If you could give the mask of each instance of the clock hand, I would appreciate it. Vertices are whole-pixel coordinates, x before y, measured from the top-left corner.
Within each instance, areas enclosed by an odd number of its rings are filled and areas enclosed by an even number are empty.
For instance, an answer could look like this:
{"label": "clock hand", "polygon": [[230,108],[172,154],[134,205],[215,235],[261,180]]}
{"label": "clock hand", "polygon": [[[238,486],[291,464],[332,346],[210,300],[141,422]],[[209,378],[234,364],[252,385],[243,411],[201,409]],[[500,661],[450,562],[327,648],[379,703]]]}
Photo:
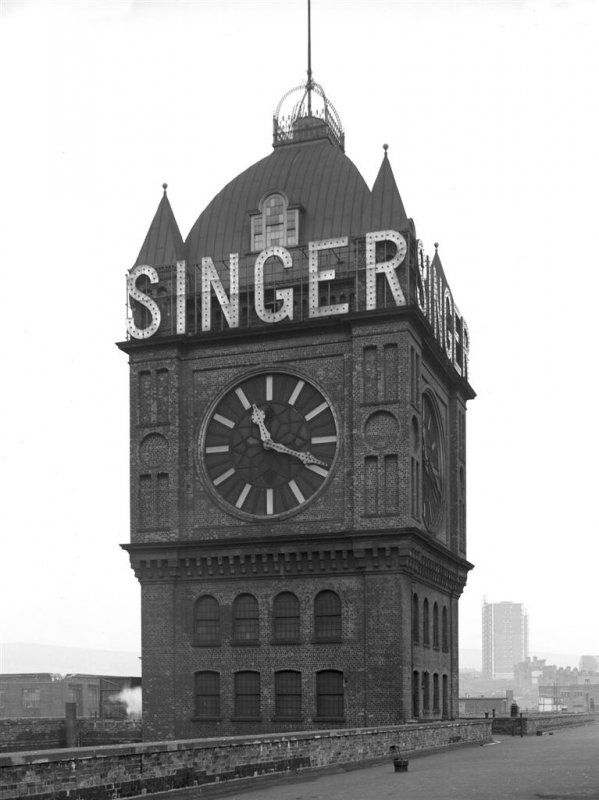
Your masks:
{"label": "clock hand", "polygon": [[302,452],[294,450],[278,442],[274,442],[265,424],[265,412],[253,404],[253,409],[251,419],[259,427],[260,431],[261,440],[265,449],[269,449],[281,453],[293,456],[301,460],[306,465],[313,464],[329,468],[326,463],[318,459],[309,452]]}
{"label": "clock hand", "polygon": [[277,452],[290,455],[295,457],[302,461],[305,465],[313,464],[329,468],[328,465],[324,462],[318,459],[310,453],[306,451],[296,451],[280,443],[275,442],[271,439],[269,439],[263,442],[266,449],[271,449]]}
{"label": "clock hand", "polygon": [[254,403],[252,407],[253,409],[251,419],[259,428],[261,440],[263,443],[272,442],[271,436],[264,423],[265,417],[265,412],[257,407]]}

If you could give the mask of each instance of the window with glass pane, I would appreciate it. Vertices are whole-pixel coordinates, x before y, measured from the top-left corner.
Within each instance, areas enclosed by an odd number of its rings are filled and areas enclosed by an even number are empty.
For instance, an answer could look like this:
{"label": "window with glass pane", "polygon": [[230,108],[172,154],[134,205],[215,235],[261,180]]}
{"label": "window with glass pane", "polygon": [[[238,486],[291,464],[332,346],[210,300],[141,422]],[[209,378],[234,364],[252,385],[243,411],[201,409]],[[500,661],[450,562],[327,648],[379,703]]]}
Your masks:
{"label": "window with glass pane", "polygon": [[275,673],[275,715],[279,717],[286,717],[301,718],[301,673],[296,671],[280,671]]}
{"label": "window with glass pane", "polygon": [[195,673],[195,715],[199,717],[208,717],[212,718],[220,716],[220,673],[209,671]]}
{"label": "window with glass pane", "polygon": [[259,636],[259,627],[258,604],[256,598],[249,594],[242,594],[237,597],[233,604],[233,641],[237,643],[250,642],[258,642]]}
{"label": "window with glass pane", "polygon": [[334,591],[323,591],[316,596],[315,603],[315,639],[321,641],[337,641],[341,639],[342,632],[341,621],[341,602],[339,597]]}
{"label": "window with glass pane", "polygon": [[414,593],[412,603],[412,639],[414,643],[419,643],[420,639],[419,630],[420,630],[419,611],[419,604],[418,595]]}
{"label": "window with glass pane", "polygon": [[23,708],[28,709],[39,709],[40,705],[41,694],[39,688],[35,689],[30,689],[26,688],[22,690],[22,702]]}
{"label": "window with glass pane", "polygon": [[287,215],[286,238],[287,246],[293,246],[298,244],[298,209],[288,210]]}
{"label": "window with glass pane", "polygon": [[299,240],[298,233],[299,209],[288,210],[287,201],[283,195],[276,193],[267,197],[263,202],[261,213],[251,216],[251,250],[256,251],[272,246],[296,246]]}
{"label": "window with glass pane", "polygon": [[442,648],[443,652],[449,652],[449,643],[448,620],[448,614],[447,609],[444,605],[442,612]]}
{"label": "window with glass pane", "polygon": [[422,677],[422,694],[423,712],[425,715],[429,713],[430,709],[430,676],[429,672],[423,672]]}
{"label": "window with glass pane", "polygon": [[437,714],[440,713],[439,696],[440,696],[439,689],[439,676],[436,672],[433,676],[433,713]]}
{"label": "window with glass pane", "polygon": [[285,203],[282,195],[272,195],[266,200],[264,209],[266,232],[266,246],[285,245]]}
{"label": "window with glass pane", "polygon": [[425,598],[423,604],[423,610],[422,608],[423,618],[422,622],[423,626],[423,646],[430,646],[430,627],[429,606],[429,602],[427,598]]}
{"label": "window with glass pane", "polygon": [[440,644],[439,629],[439,615],[438,604],[435,602],[433,606],[433,648],[439,648]]}
{"label": "window with glass pane", "polygon": [[300,611],[299,602],[296,596],[289,592],[283,592],[275,598],[273,611],[274,619],[274,640],[277,642],[283,642],[298,641],[300,637]]}
{"label": "window with glass pane", "polygon": [[246,671],[235,673],[234,679],[234,715],[237,717],[260,717],[260,675],[258,672]]}
{"label": "window with glass pane", "polygon": [[218,602],[213,596],[203,596],[197,600],[195,608],[195,634],[196,644],[213,644],[220,642],[220,610]]}
{"label": "window with glass pane", "polygon": [[256,215],[251,218],[252,234],[252,250],[262,250],[264,247],[263,222],[262,215]]}
{"label": "window with glass pane", "polygon": [[343,672],[330,670],[317,673],[316,679],[317,683],[317,716],[322,717],[342,717],[344,712],[343,683]]}

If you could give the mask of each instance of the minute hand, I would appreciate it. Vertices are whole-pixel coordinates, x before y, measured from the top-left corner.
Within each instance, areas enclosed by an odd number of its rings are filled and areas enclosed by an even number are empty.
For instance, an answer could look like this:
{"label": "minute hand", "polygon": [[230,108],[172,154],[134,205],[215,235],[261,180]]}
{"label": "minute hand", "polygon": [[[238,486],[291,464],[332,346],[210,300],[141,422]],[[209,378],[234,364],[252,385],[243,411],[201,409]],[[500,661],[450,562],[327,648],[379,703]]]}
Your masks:
{"label": "minute hand", "polygon": [[318,465],[324,467],[329,467],[326,463],[318,459],[309,452],[302,452],[294,450],[282,444],[273,441],[270,439],[263,442],[265,448],[275,450],[275,451],[293,456],[297,458],[307,465],[312,464]]}

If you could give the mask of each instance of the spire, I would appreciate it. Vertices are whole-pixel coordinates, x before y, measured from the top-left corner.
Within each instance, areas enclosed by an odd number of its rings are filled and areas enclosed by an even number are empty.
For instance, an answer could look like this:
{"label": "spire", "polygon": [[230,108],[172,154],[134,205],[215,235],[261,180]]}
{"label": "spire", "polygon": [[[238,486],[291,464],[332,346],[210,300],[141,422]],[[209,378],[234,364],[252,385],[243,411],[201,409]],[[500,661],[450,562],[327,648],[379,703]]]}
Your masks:
{"label": "spire", "polygon": [[384,157],[376,179],[372,189],[369,207],[366,212],[365,230],[383,230],[390,229],[401,231],[409,229],[410,225],[395,180],[388,156],[388,144],[383,144]]}
{"label": "spire", "polygon": [[167,184],[163,183],[163,195],[138,256],[134,265],[146,264],[155,267],[160,267],[168,265],[173,265],[184,258],[184,243],[167,195]]}
{"label": "spire", "polygon": [[308,59],[307,80],[306,89],[307,87],[308,110],[308,116],[312,115],[311,97],[313,86],[313,82],[311,60],[311,0],[307,0],[308,20]]}
{"label": "spire", "polygon": [[307,0],[308,20],[308,65],[306,82],[286,92],[281,99],[273,115],[273,147],[321,139],[327,139],[343,151],[345,147],[345,136],[340,118],[335,108],[326,95],[322,86],[313,80],[311,49],[311,2]]}

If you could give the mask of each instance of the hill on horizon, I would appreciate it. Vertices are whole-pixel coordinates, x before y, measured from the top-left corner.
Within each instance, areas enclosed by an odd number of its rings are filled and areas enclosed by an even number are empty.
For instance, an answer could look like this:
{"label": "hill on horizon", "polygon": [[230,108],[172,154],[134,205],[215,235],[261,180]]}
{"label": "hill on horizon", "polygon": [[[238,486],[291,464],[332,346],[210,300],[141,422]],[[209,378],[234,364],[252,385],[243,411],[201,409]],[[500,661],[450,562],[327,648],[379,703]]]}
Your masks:
{"label": "hill on horizon", "polygon": [[141,676],[141,660],[138,653],[56,645],[17,642],[0,644],[0,674],[25,673],[47,673],[68,674],[77,673],[136,677]]}

